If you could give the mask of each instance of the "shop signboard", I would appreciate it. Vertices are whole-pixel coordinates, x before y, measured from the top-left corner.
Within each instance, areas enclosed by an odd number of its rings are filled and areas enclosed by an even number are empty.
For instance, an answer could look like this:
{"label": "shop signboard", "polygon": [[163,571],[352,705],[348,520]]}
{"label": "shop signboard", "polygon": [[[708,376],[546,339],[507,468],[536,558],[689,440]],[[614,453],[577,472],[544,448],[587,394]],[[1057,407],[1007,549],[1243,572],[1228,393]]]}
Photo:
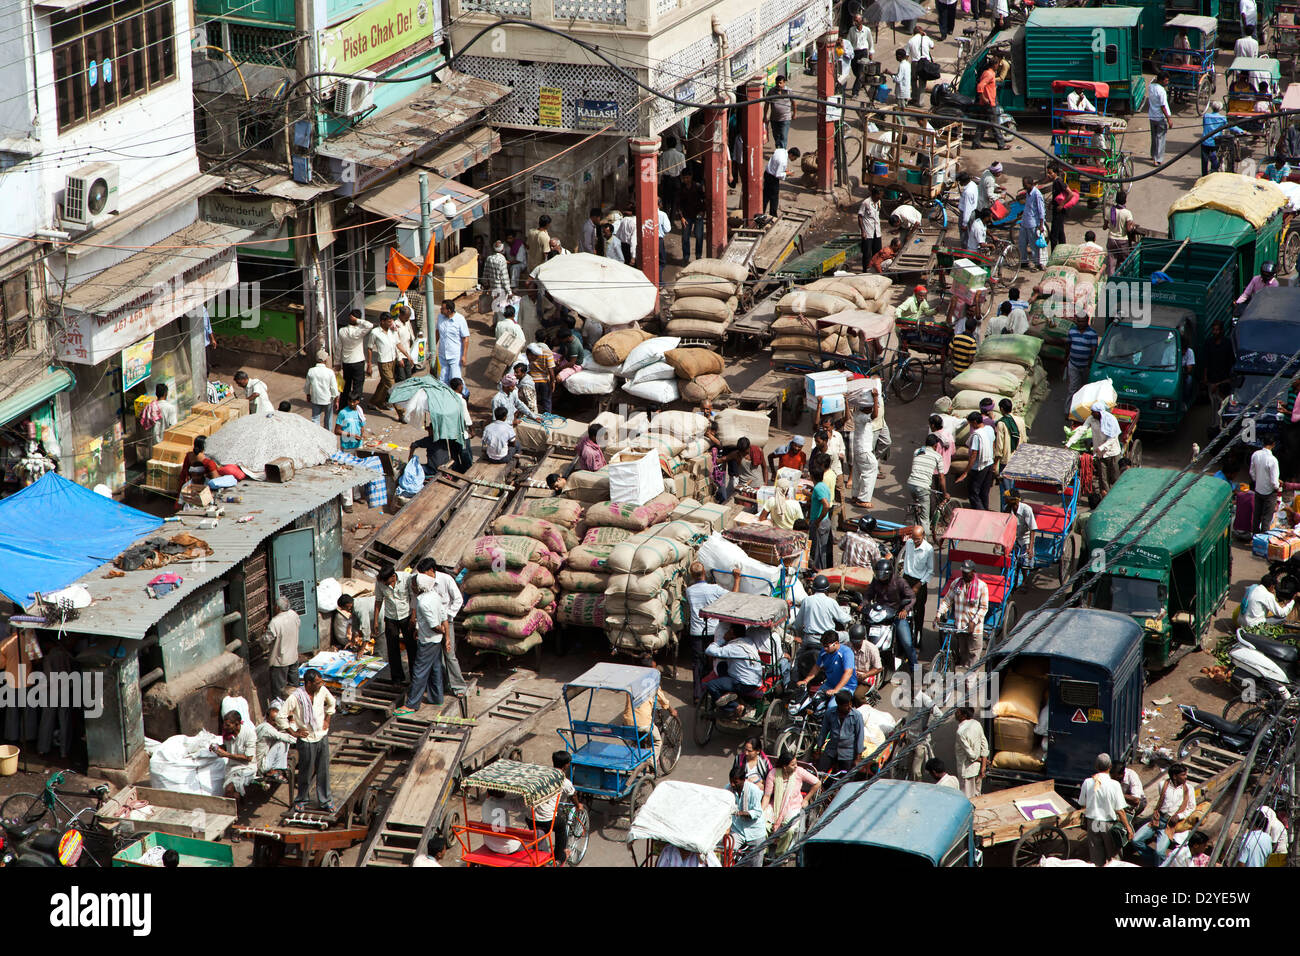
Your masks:
{"label": "shop signboard", "polygon": [[546,127],[560,127],[562,123],[562,90],[557,87],[540,87],[539,92],[539,125]]}
{"label": "shop signboard", "polygon": [[386,0],[355,16],[319,33],[318,58],[321,70],[330,72],[353,73],[373,66],[426,39],[436,41],[442,35],[441,4],[433,0]]}
{"label": "shop signboard", "polygon": [[600,100],[580,99],[575,102],[576,128],[581,129],[594,129],[599,130],[608,127],[616,127],[619,120],[619,104],[617,100]]}

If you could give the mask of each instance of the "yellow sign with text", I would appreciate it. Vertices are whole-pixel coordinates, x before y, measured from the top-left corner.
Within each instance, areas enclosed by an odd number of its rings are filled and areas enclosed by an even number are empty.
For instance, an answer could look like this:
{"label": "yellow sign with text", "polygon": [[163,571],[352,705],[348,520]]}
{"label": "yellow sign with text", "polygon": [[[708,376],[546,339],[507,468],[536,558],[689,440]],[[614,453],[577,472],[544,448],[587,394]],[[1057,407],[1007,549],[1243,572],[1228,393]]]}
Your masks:
{"label": "yellow sign with text", "polygon": [[322,72],[354,72],[374,65],[439,32],[441,27],[437,0],[388,0],[344,22],[320,33],[319,58]]}
{"label": "yellow sign with text", "polygon": [[561,88],[549,87],[542,87],[539,91],[539,126],[548,127],[560,127],[562,123],[562,104],[563,96]]}

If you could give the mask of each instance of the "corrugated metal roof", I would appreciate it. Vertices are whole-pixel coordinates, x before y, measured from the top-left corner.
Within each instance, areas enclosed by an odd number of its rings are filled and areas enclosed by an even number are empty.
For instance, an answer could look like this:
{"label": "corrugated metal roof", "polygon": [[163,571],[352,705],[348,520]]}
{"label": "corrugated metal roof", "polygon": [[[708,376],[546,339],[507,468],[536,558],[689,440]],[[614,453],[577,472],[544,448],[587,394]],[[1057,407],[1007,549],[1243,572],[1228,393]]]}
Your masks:
{"label": "corrugated metal roof", "polygon": [[251,230],[199,220],[155,243],[160,248],[138,252],[87,279],[68,291],[62,303],[70,311],[94,314],[107,314],[139,298],[144,290],[160,287],[182,273],[199,268],[207,261],[224,255],[230,247],[254,234]]}
{"label": "corrugated metal roof", "polygon": [[79,235],[63,247],[69,255],[76,256],[90,253],[106,245],[124,241],[139,227],[222,186],[225,181],[224,176],[201,174],[147,202],[133,206],[127,211],[117,215],[100,227]]}
{"label": "corrugated metal roof", "polygon": [[480,127],[452,140],[427,160],[420,162],[419,165],[446,178],[454,178],[500,151],[501,147],[500,135],[497,131],[488,127]]}
{"label": "corrugated metal roof", "polygon": [[509,94],[509,88],[479,78],[448,71],[441,75],[442,83],[423,88],[395,105],[361,122],[343,134],[329,139],[317,148],[317,154],[363,165],[375,169],[387,169],[429,150],[442,138],[470,122],[483,111]]}
{"label": "corrugated metal roof", "polygon": [[233,175],[227,177],[227,191],[235,194],[265,196],[303,202],[312,200],[320,195],[337,189],[337,184],[332,183],[320,184],[301,184],[284,175],[259,175],[250,171],[250,175],[236,182]]}
{"label": "corrugated metal roof", "polygon": [[[263,540],[346,490],[374,479],[374,472],[337,463],[302,469],[287,484],[242,481],[235,492],[243,498],[240,504],[221,504],[225,511],[216,528],[201,530],[197,527],[203,515],[184,515],[180,523],[169,522],[154,535],[168,538],[185,531],[205,541],[215,552],[202,563],[177,563],[160,569],[144,569],[125,573],[123,577],[105,578],[112,565],[107,563],[75,581],[91,593],[94,603],[79,612],[78,618],[65,627],[71,632],[141,640],[156,622],[197,590],[224,575],[255,551]],[[150,599],[144,588],[158,574],[173,571],[181,576],[184,582],[160,599]],[[238,519],[246,516],[251,520],[240,524]]]}
{"label": "corrugated metal roof", "polygon": [[[431,202],[431,225],[437,239],[442,240],[451,230],[460,229],[486,214],[488,206],[488,195],[469,186],[428,173],[429,194]],[[357,206],[408,225],[418,225],[420,221],[419,188],[420,169],[416,169],[366,193],[356,199]],[[457,213],[449,219],[445,214],[444,198],[452,199]]]}

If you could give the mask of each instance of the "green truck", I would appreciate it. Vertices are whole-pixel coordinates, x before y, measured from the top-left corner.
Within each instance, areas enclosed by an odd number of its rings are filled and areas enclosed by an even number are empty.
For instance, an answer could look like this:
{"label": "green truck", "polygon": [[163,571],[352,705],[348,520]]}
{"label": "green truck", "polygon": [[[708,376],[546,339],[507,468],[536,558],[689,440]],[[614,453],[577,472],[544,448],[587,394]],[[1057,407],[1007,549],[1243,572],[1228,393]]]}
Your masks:
{"label": "green truck", "polygon": [[[1123,3],[1105,2],[1104,7],[1123,5],[1140,9],[1139,41],[1141,51],[1145,54],[1168,47],[1164,26],[1172,17],[1182,14],[1219,18],[1220,0],[1127,0]],[[1226,0],[1236,10],[1237,0]]]}
{"label": "green truck", "polygon": [[[1098,310],[1106,329],[1091,367],[1090,381],[1110,378],[1122,403],[1139,408],[1139,428],[1145,431],[1171,433],[1179,427],[1199,393],[1199,375],[1185,368],[1182,358],[1190,347],[1198,364],[1204,360],[1203,346],[1214,321],[1222,321],[1225,331],[1229,331],[1235,290],[1235,250],[1215,245],[1145,238],[1098,290]],[[1168,281],[1151,282],[1157,271],[1168,277]]]}
{"label": "green truck", "polygon": [[1287,206],[1286,194],[1273,183],[1262,179],[1248,179],[1234,173],[1212,173],[1200,178],[1191,189],[1172,203],[1168,214],[1169,238],[1177,243],[1187,239],[1193,244],[1217,245],[1233,250],[1236,259],[1233,297],[1238,296],[1265,262],[1279,262],[1279,237],[1284,225],[1284,212]]}
{"label": "green truck", "polygon": [[1016,115],[1049,111],[1052,101],[1052,83],[1056,80],[1079,80],[1108,83],[1110,90],[1109,113],[1131,113],[1145,105],[1146,84],[1143,78],[1139,35],[1141,9],[1134,7],[1106,7],[1098,8],[1035,8],[1024,24],[996,32],[974,56],[957,83],[957,93],[973,98],[984,62],[991,53],[1004,53],[1013,65],[1008,80],[999,90],[999,102],[1003,110]]}
{"label": "green truck", "polygon": [[[1092,572],[1098,579],[1088,598],[1092,607],[1129,614],[1145,629],[1145,663],[1149,670],[1164,670],[1188,652],[1195,650],[1228,593],[1231,577],[1231,486],[1221,479],[1164,469],[1135,467],[1127,469],[1088,520],[1087,539]],[[1121,555],[1123,546],[1135,545]]]}

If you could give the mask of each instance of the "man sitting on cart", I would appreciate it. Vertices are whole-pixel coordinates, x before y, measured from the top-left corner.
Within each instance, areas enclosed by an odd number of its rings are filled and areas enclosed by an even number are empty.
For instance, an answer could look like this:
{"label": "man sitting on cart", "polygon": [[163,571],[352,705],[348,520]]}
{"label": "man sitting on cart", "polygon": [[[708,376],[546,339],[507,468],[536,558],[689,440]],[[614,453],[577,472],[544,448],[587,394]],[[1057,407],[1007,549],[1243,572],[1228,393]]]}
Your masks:
{"label": "man sitting on cart", "polygon": [[907,320],[920,321],[935,314],[935,309],[927,302],[928,290],[924,283],[920,283],[913,288],[912,295],[904,299],[896,311],[896,318]]}
{"label": "man sitting on cart", "polygon": [[984,620],[988,612],[989,597],[987,585],[975,572],[975,563],[968,559],[962,562],[961,576],[953,581],[938,603],[934,623],[936,629],[942,629],[942,623],[950,608],[953,612],[957,641],[955,652],[957,666],[968,667],[982,656]]}
{"label": "man sitting on cart", "polygon": [[712,643],[704,648],[706,656],[728,660],[728,672],[707,682],[704,687],[721,711],[732,717],[743,717],[745,699],[752,699],[760,695],[763,680],[761,650],[766,641],[761,642],[758,636],[749,634],[745,624],[734,623],[726,632],[729,639],[725,644]]}

